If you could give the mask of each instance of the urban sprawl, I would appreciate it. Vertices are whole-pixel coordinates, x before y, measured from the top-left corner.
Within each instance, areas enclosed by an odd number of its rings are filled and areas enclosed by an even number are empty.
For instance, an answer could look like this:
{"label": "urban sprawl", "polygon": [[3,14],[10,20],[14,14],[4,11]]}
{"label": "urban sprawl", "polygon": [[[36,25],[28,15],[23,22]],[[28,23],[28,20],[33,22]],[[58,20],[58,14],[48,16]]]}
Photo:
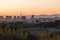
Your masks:
{"label": "urban sprawl", "polygon": [[49,22],[57,20],[60,20],[60,16],[55,16],[57,15],[53,16],[48,16],[44,15],[36,16],[32,15],[30,16],[0,16],[0,22],[17,22],[18,21],[31,23],[36,23],[36,21],[41,22]]}

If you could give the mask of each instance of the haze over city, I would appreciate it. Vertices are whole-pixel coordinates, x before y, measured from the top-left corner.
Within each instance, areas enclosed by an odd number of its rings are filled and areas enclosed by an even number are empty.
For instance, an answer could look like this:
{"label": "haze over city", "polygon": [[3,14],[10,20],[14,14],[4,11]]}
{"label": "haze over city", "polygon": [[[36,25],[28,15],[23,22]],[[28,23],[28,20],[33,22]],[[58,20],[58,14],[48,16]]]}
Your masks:
{"label": "haze over city", "polygon": [[46,14],[50,14],[48,15],[53,14],[60,14],[60,0],[0,0],[0,15],[20,15],[21,12],[23,15],[33,15],[31,14],[35,15]]}

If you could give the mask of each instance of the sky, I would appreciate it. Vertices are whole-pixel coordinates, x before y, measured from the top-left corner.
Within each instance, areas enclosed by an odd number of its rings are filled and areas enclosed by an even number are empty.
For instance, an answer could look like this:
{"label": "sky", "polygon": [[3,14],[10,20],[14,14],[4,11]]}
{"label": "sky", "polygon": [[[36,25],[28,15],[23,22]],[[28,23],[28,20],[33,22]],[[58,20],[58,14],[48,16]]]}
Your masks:
{"label": "sky", "polygon": [[0,0],[0,15],[20,15],[22,12],[22,15],[35,15],[46,14],[50,15],[51,14],[60,14],[60,0]]}

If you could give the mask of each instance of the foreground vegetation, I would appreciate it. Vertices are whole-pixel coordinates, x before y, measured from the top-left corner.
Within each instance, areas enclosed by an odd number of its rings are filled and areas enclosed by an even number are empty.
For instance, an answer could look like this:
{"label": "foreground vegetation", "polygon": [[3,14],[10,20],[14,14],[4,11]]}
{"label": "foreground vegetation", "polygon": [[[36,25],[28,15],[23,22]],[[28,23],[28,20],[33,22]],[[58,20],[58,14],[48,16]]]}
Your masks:
{"label": "foreground vegetation", "polygon": [[25,26],[28,27],[39,27],[50,28],[60,28],[60,20],[54,20],[56,21],[46,22],[42,22],[36,21],[36,23],[30,23],[32,24],[26,23],[29,24]]}
{"label": "foreground vegetation", "polygon": [[38,39],[41,40],[60,40],[60,33],[56,32],[50,33],[52,32],[47,32],[49,33],[43,34],[38,35]]}
{"label": "foreground vegetation", "polygon": [[22,24],[20,23],[21,24],[17,23],[18,24],[12,23],[7,23],[9,24],[2,22],[4,23],[0,23],[0,40],[38,40],[36,36],[31,34],[31,33],[28,32],[24,30],[24,28]]}
{"label": "foreground vegetation", "polygon": [[[43,27],[44,26],[46,28],[46,27],[50,27],[51,28],[52,27],[52,28],[60,28],[60,20],[54,21],[54,22],[44,22],[42,23],[42,22],[40,23],[37,21],[37,23],[32,23],[32,24],[30,24],[25,22],[23,23],[23,22],[15,22],[14,24],[12,21],[11,23],[4,22],[0,23],[0,40],[60,40],[60,32],[48,32],[46,34],[41,34],[36,36],[36,35],[33,35],[29,32],[23,29],[28,27]],[[42,25],[44,25],[42,26]]]}

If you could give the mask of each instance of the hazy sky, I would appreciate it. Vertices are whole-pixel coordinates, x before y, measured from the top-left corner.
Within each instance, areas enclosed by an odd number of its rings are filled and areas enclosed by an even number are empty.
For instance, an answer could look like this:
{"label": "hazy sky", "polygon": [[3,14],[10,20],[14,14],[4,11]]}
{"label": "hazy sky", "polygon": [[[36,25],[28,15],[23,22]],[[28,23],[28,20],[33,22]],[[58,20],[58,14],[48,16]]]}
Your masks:
{"label": "hazy sky", "polygon": [[52,14],[56,13],[60,14],[60,0],[0,0],[0,15],[20,15],[21,11],[23,15],[30,15],[35,14],[33,15],[46,14]]}

